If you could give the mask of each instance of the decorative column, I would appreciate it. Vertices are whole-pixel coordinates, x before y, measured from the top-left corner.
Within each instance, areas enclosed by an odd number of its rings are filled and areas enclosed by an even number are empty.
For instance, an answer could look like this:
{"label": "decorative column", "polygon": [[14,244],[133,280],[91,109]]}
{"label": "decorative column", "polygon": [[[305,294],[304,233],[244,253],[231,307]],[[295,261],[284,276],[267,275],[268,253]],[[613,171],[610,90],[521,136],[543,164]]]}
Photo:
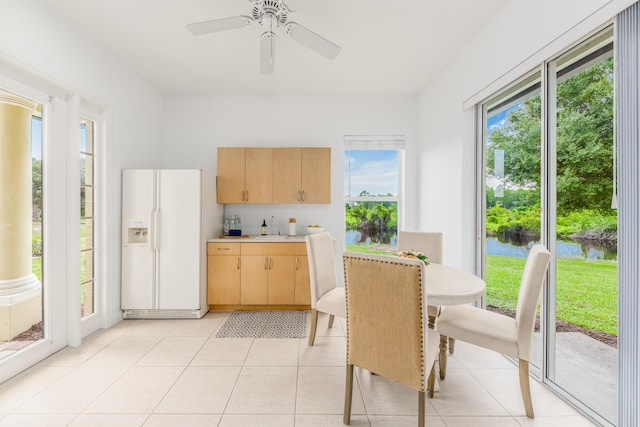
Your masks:
{"label": "decorative column", "polygon": [[31,118],[37,104],[9,93],[0,90],[0,340],[10,340],[42,320],[42,286],[38,279],[32,272],[32,169],[30,132],[31,128]]}

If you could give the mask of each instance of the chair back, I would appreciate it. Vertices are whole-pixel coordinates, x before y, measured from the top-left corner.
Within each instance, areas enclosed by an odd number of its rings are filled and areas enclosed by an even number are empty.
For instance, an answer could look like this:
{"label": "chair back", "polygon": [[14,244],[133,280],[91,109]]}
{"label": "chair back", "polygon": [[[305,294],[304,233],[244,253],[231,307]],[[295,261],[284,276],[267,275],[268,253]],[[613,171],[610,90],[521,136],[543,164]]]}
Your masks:
{"label": "chair back", "polygon": [[404,251],[413,250],[423,252],[427,257],[427,261],[437,264],[442,264],[443,241],[443,233],[439,232],[402,231],[398,231],[398,251]]}
{"label": "chair back", "polygon": [[305,236],[310,278],[311,307],[315,310],[317,301],[326,293],[337,287],[337,278],[333,238],[329,232],[324,232]]}
{"label": "chair back", "polygon": [[518,349],[519,357],[524,360],[530,360],[537,305],[540,297],[550,259],[550,253],[542,244],[536,244],[531,249],[526,262],[520,286],[516,312],[516,320]]}
{"label": "chair back", "polygon": [[426,307],[426,295],[424,291],[424,264],[420,260],[344,252],[343,259],[345,280],[347,337],[347,363],[364,368],[384,377],[388,378],[424,392],[426,387],[425,371],[430,373],[431,367],[425,367],[427,354],[426,324],[422,309]]}

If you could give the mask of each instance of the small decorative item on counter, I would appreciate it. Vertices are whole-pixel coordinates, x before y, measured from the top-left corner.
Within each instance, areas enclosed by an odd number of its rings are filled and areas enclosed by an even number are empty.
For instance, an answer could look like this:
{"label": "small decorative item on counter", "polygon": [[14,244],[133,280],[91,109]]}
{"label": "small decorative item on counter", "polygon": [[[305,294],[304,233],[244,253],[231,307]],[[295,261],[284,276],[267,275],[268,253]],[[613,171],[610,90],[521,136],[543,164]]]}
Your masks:
{"label": "small decorative item on counter", "polygon": [[402,251],[398,252],[398,256],[401,257],[406,258],[419,259],[423,261],[425,265],[429,265],[429,262],[427,261],[427,257],[423,252],[413,251],[415,250],[411,250],[407,251]]}
{"label": "small decorative item on counter", "polygon": [[289,218],[289,235],[291,236],[295,236],[296,234],[296,218]]}
{"label": "small decorative item on counter", "polygon": [[268,233],[266,222],[265,218],[264,220],[263,218],[263,223],[261,227],[261,235],[267,235]]}
{"label": "small decorative item on counter", "polygon": [[242,235],[241,226],[241,218],[237,215],[231,215],[229,218],[229,230],[228,235],[237,237]]}
{"label": "small decorative item on counter", "polygon": [[229,216],[225,216],[223,226],[223,234],[224,236],[228,236],[229,235],[230,227],[230,223]]}
{"label": "small decorative item on counter", "polygon": [[324,227],[323,227],[319,225],[308,225],[307,227],[307,231],[309,234],[313,234],[320,233],[324,231]]}

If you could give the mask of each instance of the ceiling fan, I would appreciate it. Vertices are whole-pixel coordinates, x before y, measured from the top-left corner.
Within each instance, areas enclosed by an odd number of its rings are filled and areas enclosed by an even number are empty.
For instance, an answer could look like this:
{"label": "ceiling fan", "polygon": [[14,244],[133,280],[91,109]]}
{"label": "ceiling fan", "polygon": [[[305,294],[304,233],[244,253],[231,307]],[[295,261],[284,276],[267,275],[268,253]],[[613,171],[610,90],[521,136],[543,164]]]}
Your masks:
{"label": "ceiling fan", "polygon": [[245,27],[255,22],[266,28],[260,39],[260,74],[270,74],[274,72],[276,37],[273,29],[282,26],[288,36],[314,51],[330,59],[334,59],[340,51],[340,47],[307,28],[295,22],[289,20],[289,14],[293,11],[284,4],[283,0],[248,0],[252,5],[251,16],[242,15],[188,24],[187,29],[195,35],[199,35]]}

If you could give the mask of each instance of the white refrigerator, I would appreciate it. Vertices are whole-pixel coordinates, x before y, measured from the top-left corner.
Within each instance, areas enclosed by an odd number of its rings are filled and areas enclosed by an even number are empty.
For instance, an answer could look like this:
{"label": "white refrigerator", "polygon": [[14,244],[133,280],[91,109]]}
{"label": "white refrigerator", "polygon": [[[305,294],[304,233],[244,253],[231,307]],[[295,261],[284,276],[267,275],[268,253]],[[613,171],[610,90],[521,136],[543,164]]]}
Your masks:
{"label": "white refrigerator", "polygon": [[216,204],[215,177],[201,170],[127,169],[123,171],[122,228],[122,267],[121,297],[123,318],[201,318],[208,310],[207,297],[206,240],[220,234],[222,219],[222,206]]}

